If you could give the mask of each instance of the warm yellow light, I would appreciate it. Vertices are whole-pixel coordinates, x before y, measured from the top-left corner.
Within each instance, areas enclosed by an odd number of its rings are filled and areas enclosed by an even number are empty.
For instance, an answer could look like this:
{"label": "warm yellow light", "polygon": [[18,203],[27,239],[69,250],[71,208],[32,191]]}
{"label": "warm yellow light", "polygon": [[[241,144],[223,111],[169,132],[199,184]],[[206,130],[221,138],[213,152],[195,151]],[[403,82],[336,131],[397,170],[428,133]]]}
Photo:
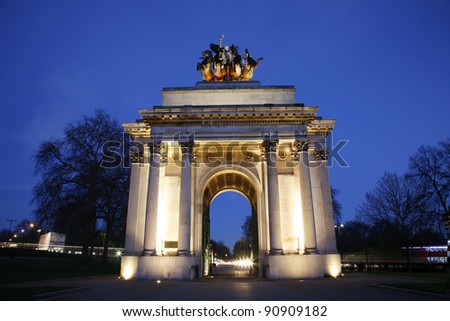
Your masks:
{"label": "warm yellow light", "polygon": [[30,226],[30,228],[34,228],[35,224],[33,223],[31,223]]}
{"label": "warm yellow light", "polygon": [[235,263],[238,267],[245,268],[249,268],[253,266],[253,264],[252,260],[248,259],[239,259],[241,260],[237,260]]}
{"label": "warm yellow light", "polygon": [[131,267],[127,267],[122,270],[122,276],[124,280],[129,280],[133,275],[133,269]]}
{"label": "warm yellow light", "polygon": [[137,257],[130,257],[122,256],[121,259],[121,271],[120,275],[124,280],[128,280],[132,278],[136,277],[137,271],[137,266],[138,260],[137,262]]}
{"label": "warm yellow light", "polygon": [[330,271],[328,272],[330,272],[330,276],[334,278],[337,278],[340,274],[341,276],[341,267],[338,265],[334,265],[336,266],[331,267]]}

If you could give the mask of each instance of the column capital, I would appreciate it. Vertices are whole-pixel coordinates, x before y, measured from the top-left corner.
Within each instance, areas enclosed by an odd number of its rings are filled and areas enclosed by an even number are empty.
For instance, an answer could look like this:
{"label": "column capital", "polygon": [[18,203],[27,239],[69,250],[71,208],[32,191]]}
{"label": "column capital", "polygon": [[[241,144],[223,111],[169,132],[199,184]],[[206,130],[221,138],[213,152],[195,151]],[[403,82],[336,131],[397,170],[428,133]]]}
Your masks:
{"label": "column capital", "polygon": [[303,138],[299,139],[296,139],[293,144],[293,148],[298,152],[308,152],[309,147],[310,143],[311,142],[307,139]]}
{"label": "column capital", "polygon": [[164,151],[165,147],[165,144],[160,141],[149,141],[148,144],[149,149],[151,154],[157,154],[161,155]]}
{"label": "column capital", "polygon": [[179,141],[179,144],[181,148],[182,152],[182,154],[191,154],[193,153],[194,145],[194,141]]}
{"label": "column capital", "polygon": [[158,162],[163,162],[167,160],[168,147],[167,144],[160,141],[150,141],[149,143],[148,141],[148,146],[151,159],[154,155],[159,156],[159,158]]}
{"label": "column capital", "polygon": [[318,161],[327,161],[329,153],[329,150],[326,148],[322,148],[324,149],[316,150],[314,152],[316,157]]}
{"label": "column capital", "polygon": [[193,141],[180,141],[179,144],[181,148],[182,155],[188,155],[190,162],[195,164],[197,157],[195,150],[195,142]]}
{"label": "column capital", "polygon": [[291,146],[291,156],[294,161],[298,161],[299,159],[299,154],[302,152],[308,152],[310,141],[306,139],[302,138],[300,139],[295,139]]}
{"label": "column capital", "polygon": [[276,162],[276,156],[278,145],[278,139],[265,139],[262,144],[261,147],[261,160],[264,161],[269,161],[269,158],[272,162]]}
{"label": "column capital", "polygon": [[137,150],[130,150],[129,152],[130,162],[133,163],[143,163],[144,161],[144,154],[143,150],[139,150],[141,149]]}

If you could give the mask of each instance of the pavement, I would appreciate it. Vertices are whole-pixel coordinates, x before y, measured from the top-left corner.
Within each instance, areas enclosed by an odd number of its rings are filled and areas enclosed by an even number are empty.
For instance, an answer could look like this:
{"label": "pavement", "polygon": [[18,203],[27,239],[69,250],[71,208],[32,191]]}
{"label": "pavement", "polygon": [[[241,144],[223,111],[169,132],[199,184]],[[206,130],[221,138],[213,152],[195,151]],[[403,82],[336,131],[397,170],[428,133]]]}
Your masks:
{"label": "pavement", "polygon": [[282,280],[272,281],[251,277],[246,271],[225,269],[216,269],[214,277],[190,281],[185,281],[125,280],[111,276],[102,276],[31,282],[2,286],[3,290],[18,290],[22,287],[63,287],[68,289],[49,293],[37,297],[38,300],[75,301],[239,301],[243,300],[256,301],[436,301],[449,300],[449,297],[397,289],[385,285],[388,284],[406,282],[432,282],[432,280],[427,280],[388,275],[381,275],[362,273],[350,273],[338,278],[308,279],[302,280]]}

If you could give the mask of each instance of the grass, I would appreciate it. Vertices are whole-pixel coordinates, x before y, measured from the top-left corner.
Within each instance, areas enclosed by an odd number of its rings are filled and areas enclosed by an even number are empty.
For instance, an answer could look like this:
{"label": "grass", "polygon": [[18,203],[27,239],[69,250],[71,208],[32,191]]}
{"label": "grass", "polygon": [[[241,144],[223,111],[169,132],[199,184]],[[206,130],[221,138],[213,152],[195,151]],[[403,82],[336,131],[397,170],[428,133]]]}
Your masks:
{"label": "grass", "polygon": [[0,301],[31,301],[41,299],[41,295],[49,294],[56,291],[66,290],[71,288],[65,287],[21,287],[1,288],[0,286]]}
{"label": "grass", "polygon": [[442,295],[446,294],[447,289],[450,289],[450,271],[447,271],[447,273],[437,272],[404,272],[382,271],[370,271],[366,272],[358,272],[360,273],[381,274],[388,275],[405,278],[405,282],[395,283],[385,283],[381,285],[383,285],[405,289],[418,291],[425,292]]}
{"label": "grass", "polygon": [[421,283],[420,283],[407,282],[403,283],[383,284],[389,286],[406,289],[418,291],[444,295],[446,294],[446,284],[437,282]]}
{"label": "grass", "polygon": [[444,282],[447,278],[447,273],[439,272],[406,272],[388,271],[384,271],[380,270],[382,271],[372,271],[362,272],[360,273],[382,274],[388,275],[397,276],[408,278],[415,278],[425,280],[427,279],[432,280],[440,281]]}
{"label": "grass", "polygon": [[38,251],[22,249],[0,249],[0,301],[23,301],[37,300],[47,293],[70,289],[67,287],[47,287],[20,285],[20,283],[26,282],[89,276],[100,275],[119,275],[120,266],[118,260],[114,260],[110,263],[106,264],[100,262],[100,258],[95,259],[88,263],[81,263],[79,256],[57,253],[51,253],[43,251]]}
{"label": "grass", "polygon": [[81,263],[78,256],[44,252],[36,251],[20,250],[16,249],[14,253],[14,258],[11,258],[11,249],[0,249],[0,285],[25,282],[77,277],[91,276],[96,275],[118,275],[120,267],[118,260],[107,264],[102,263],[98,260],[94,260],[87,264]]}

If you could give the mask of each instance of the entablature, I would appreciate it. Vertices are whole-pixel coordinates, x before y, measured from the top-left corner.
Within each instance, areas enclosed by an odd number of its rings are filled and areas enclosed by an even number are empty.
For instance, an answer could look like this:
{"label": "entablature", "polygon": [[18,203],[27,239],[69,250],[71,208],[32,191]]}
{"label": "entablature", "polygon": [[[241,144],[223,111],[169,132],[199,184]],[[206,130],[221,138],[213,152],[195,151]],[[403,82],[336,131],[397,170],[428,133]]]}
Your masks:
{"label": "entablature", "polygon": [[124,129],[125,132],[133,139],[139,138],[143,139],[150,138],[150,126],[144,122],[138,121],[139,122],[131,123],[123,123],[122,125]]}
{"label": "entablature", "polygon": [[306,107],[302,104],[288,105],[269,105],[212,106],[201,106],[165,107],[157,106],[153,109],[144,109],[139,111],[144,122],[151,126],[155,124],[158,126],[172,126],[176,125],[183,126],[200,124],[201,125],[218,125],[241,124],[245,125],[250,124],[288,124],[305,123],[313,121],[316,117],[318,106]]}

